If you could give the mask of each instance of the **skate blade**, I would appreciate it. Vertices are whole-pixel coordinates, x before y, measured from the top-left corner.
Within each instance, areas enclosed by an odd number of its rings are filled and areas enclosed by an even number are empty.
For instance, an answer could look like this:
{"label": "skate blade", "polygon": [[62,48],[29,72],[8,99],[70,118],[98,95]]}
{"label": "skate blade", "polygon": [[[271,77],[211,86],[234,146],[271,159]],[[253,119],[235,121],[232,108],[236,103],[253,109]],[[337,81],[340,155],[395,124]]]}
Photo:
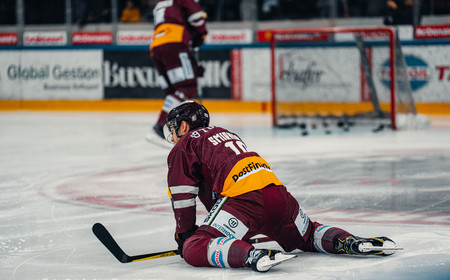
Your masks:
{"label": "skate blade", "polygon": [[373,251],[377,251],[396,250],[402,250],[405,248],[394,246],[385,246],[381,247],[377,246],[373,246],[369,245],[371,246],[366,246],[362,247],[363,252]]}
{"label": "skate blade", "polygon": [[359,250],[364,254],[370,255],[387,256],[394,254],[395,252],[399,250],[403,250],[403,248],[399,247],[398,247],[393,243],[391,244],[384,244],[384,246],[374,246],[371,244],[361,244]]}
{"label": "skate blade", "polygon": [[258,266],[258,269],[261,271],[267,271],[271,268],[289,260],[290,260],[298,256],[296,255],[287,255],[280,253],[282,254],[279,254],[275,255],[275,260],[268,259],[265,263],[260,266]]}

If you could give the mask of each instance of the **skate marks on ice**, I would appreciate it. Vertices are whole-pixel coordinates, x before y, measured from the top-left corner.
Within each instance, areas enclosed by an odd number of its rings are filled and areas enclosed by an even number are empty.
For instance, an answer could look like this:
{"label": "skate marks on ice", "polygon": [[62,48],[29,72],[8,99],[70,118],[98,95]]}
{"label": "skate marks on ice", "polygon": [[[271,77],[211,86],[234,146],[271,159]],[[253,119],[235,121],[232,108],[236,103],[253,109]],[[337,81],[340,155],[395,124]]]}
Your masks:
{"label": "skate marks on ice", "polygon": [[[382,275],[391,279],[415,279],[416,273],[429,275],[437,279],[442,275],[446,275],[445,269],[450,265],[450,258],[448,253],[450,249],[450,212],[443,201],[447,198],[440,192],[442,181],[436,180],[425,190],[425,194],[438,192],[430,197],[417,201],[424,193],[419,193],[411,198],[406,193],[419,191],[406,185],[412,182],[403,182],[409,177],[400,170],[404,178],[398,179],[362,176],[356,172],[350,173],[350,179],[321,180],[321,177],[311,176],[317,180],[306,181],[300,184],[291,182],[290,190],[303,204],[308,214],[312,219],[345,228],[354,233],[363,236],[387,235],[396,241],[397,245],[406,248],[385,259],[365,259],[343,256],[330,256],[306,253],[299,253],[298,263],[301,259],[301,265],[283,264],[277,269],[278,273],[285,271],[313,279],[326,279],[332,275],[338,279],[374,279]],[[150,171],[156,167],[139,167],[92,174],[68,179],[53,185],[55,193],[59,193],[59,200],[89,208],[93,207],[110,211],[131,211],[127,214],[145,214],[134,220],[136,224],[145,215],[151,216],[153,220],[158,216],[171,218],[173,212],[167,202],[166,193],[159,190],[159,183],[149,186],[145,184],[151,178]],[[162,261],[172,263],[179,269],[187,269],[176,259]],[[166,219],[165,230],[160,231],[159,235],[170,234],[171,230]],[[145,240],[145,230],[141,230],[141,235],[134,235],[133,240]],[[123,184],[136,186],[135,190],[123,190]],[[137,248],[133,243],[122,234],[123,241],[128,241],[131,248]],[[81,193],[66,191],[68,185]],[[370,160],[357,160],[364,163],[377,161],[375,157]],[[306,169],[306,179],[313,174]],[[209,270],[201,269],[202,273],[209,275]],[[344,159],[339,162],[351,167]],[[226,272],[230,277],[234,277],[234,272]],[[124,226],[114,222],[115,228]],[[159,271],[155,273],[163,278],[163,273]],[[327,160],[322,163],[326,166],[331,163]],[[94,199],[86,196],[88,190]],[[148,188],[148,194],[139,196]],[[217,270],[213,270],[210,276],[216,275]],[[171,249],[169,240],[168,247],[158,249]],[[297,164],[304,168],[307,164]],[[381,169],[374,173],[384,173]],[[206,215],[204,210],[198,214]],[[390,175],[402,176],[389,172]],[[136,254],[145,253],[137,250]],[[109,217],[104,220],[112,222]],[[153,267],[153,262],[148,265]],[[285,279],[290,279],[288,274]]]}
{"label": "skate marks on ice", "polygon": [[[0,279],[177,279],[450,279],[450,211],[449,207],[450,131],[437,131],[378,134],[372,137],[355,135],[304,138],[286,133],[281,136],[273,133],[265,116],[261,121],[255,116],[222,117],[219,121],[228,122],[241,132],[245,142],[269,161],[280,179],[300,202],[311,219],[341,227],[361,236],[388,236],[405,249],[385,258],[362,258],[297,252],[298,258],[273,268],[267,275],[257,274],[248,269],[191,268],[179,256],[128,264],[119,264],[92,234],[91,227],[96,222],[104,223],[127,253],[134,255],[150,252],[173,249],[176,245],[173,240],[173,217],[167,195],[166,176],[166,151],[157,151],[142,139],[153,116],[138,114],[35,113],[14,112],[0,115],[0,188],[2,192],[0,220]],[[197,219],[201,221],[206,213],[202,211]],[[277,248],[276,244],[257,244]]]}

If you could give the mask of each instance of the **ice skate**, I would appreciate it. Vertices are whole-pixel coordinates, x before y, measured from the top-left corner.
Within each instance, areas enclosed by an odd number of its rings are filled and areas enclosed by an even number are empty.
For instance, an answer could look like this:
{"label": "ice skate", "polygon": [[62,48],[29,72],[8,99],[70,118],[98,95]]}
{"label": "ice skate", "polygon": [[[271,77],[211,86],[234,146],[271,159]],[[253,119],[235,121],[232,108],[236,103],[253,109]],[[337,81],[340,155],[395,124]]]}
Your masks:
{"label": "ice skate", "polygon": [[155,124],[151,130],[147,133],[145,138],[147,142],[167,149],[171,149],[173,146],[173,144],[169,143],[165,138],[163,130],[163,125],[159,124]]}
{"label": "ice skate", "polygon": [[344,253],[352,255],[371,255],[388,256],[394,254],[396,250],[401,250],[402,248],[397,247],[394,241],[386,237],[364,238],[359,237],[355,236],[350,236],[342,240],[338,238],[335,242],[335,249],[340,253]]}
{"label": "ice skate", "polygon": [[255,249],[250,251],[249,256],[247,262],[254,271],[259,272],[267,272],[271,268],[281,263],[296,257],[296,255],[286,255],[281,252],[277,250],[259,249]]}

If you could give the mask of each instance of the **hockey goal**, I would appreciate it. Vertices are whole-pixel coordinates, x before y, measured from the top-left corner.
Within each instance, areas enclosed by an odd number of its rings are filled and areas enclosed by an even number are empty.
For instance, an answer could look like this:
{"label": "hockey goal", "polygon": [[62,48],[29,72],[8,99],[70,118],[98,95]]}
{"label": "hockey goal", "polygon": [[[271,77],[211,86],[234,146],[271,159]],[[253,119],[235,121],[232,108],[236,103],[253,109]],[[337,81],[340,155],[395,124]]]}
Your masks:
{"label": "hockey goal", "polygon": [[335,28],[274,30],[271,42],[271,81],[273,124],[278,127],[299,127],[303,129],[313,128],[338,129],[348,130],[352,127],[369,127],[375,131],[388,127],[394,130],[405,125],[399,125],[399,120],[414,118],[416,111],[407,73],[407,69],[401,50],[400,43],[391,27],[376,27],[374,28]]}

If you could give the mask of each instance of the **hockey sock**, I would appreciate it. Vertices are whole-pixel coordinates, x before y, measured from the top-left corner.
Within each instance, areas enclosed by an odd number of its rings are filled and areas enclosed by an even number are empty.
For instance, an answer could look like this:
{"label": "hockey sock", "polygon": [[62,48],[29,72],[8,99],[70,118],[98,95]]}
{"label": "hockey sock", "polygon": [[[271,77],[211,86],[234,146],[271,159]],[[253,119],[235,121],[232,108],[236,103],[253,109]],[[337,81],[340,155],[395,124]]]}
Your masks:
{"label": "hockey sock", "polygon": [[243,241],[232,238],[226,237],[218,237],[211,240],[208,246],[207,251],[208,260],[211,266],[221,267],[226,268],[235,267],[233,268],[249,266],[245,263],[247,259],[250,250],[254,249],[254,247],[248,243]]}
{"label": "hockey sock", "polygon": [[353,235],[342,229],[335,227],[320,225],[315,229],[314,234],[314,246],[318,251],[323,253],[338,254],[334,246],[334,242],[337,238],[341,239],[345,239],[345,238]]}

